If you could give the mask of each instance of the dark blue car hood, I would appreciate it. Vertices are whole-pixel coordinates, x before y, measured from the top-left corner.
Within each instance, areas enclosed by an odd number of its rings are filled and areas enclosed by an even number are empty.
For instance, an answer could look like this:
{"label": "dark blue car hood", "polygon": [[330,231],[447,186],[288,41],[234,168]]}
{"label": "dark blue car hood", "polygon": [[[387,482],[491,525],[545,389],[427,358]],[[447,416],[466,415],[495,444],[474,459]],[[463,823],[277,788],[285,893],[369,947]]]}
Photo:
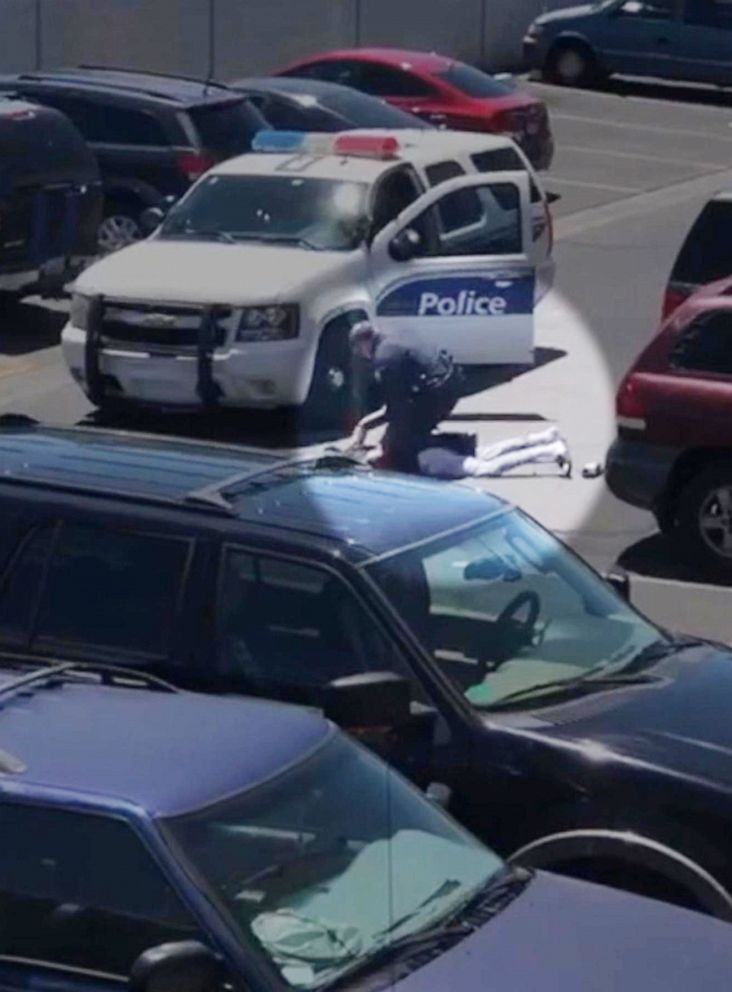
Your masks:
{"label": "dark blue car hood", "polygon": [[534,711],[534,731],[547,738],[586,745],[595,761],[601,756],[597,747],[620,756],[649,763],[673,773],[706,781],[721,789],[732,792],[732,653],[704,646],[683,650],[650,670],[659,680],[646,685],[598,692],[563,705]]}
{"label": "dark blue car hood", "polygon": [[732,972],[732,927],[711,918],[625,893],[558,876],[539,873],[523,893],[479,931],[398,983],[399,992],[445,992],[448,988],[465,992],[664,992],[716,992],[728,986]]}

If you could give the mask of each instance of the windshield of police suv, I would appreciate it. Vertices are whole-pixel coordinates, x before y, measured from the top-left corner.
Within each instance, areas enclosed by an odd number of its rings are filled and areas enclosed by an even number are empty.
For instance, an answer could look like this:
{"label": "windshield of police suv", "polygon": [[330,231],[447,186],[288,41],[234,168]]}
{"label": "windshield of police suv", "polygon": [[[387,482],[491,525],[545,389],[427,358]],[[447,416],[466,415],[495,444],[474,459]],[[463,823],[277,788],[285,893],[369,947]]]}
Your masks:
{"label": "windshield of police suv", "polygon": [[215,807],[166,822],[166,830],[235,923],[245,942],[265,954],[291,988],[314,989],[361,965],[390,942],[425,929],[455,912],[504,867],[499,859],[378,758],[339,734],[308,759],[281,775]]}
{"label": "windshield of police suv", "polygon": [[498,513],[484,523],[381,560],[369,570],[394,609],[402,615],[445,674],[477,709],[500,707],[517,695],[516,703],[531,698],[532,704],[553,701],[547,690],[566,680],[601,677],[621,671],[648,647],[662,640],[660,632],[625,603],[599,576],[540,526],[516,510]]}
{"label": "windshield of police suv", "polygon": [[209,239],[214,236],[220,241],[260,241],[319,250],[342,251],[353,249],[362,241],[368,226],[366,211],[368,186],[360,183],[283,175],[212,175],[202,180],[169,214],[157,236],[164,239]]}

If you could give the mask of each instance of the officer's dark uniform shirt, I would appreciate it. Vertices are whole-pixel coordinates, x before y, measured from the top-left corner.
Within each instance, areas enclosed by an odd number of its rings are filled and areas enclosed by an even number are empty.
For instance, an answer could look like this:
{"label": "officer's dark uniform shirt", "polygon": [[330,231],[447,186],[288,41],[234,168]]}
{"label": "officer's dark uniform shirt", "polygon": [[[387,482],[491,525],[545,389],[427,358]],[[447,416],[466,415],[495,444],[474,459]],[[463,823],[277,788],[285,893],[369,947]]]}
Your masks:
{"label": "officer's dark uniform shirt", "polygon": [[386,464],[392,469],[407,472],[419,472],[417,455],[429,442],[430,435],[439,422],[451,412],[459,396],[458,377],[451,356],[444,351],[423,342],[411,331],[385,336],[378,334],[372,362],[372,373],[382,404],[386,406],[387,428],[382,444]]}

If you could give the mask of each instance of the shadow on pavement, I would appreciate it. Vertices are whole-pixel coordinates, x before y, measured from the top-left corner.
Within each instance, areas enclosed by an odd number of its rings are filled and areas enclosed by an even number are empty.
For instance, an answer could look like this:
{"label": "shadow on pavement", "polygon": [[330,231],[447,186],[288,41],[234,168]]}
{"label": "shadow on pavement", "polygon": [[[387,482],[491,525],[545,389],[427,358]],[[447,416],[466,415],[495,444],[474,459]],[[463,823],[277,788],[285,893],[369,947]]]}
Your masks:
{"label": "shadow on pavement", "polygon": [[660,534],[656,534],[640,541],[623,551],[616,563],[629,571],[648,578],[670,579],[686,583],[712,585],[723,587],[732,587],[732,571],[725,573],[704,569],[694,563],[682,560],[679,555],[677,542]]}
{"label": "shadow on pavement", "polygon": [[290,449],[343,440],[343,431],[316,428],[308,425],[291,413],[283,411],[250,411],[220,411],[214,414],[194,413],[162,413],[158,411],[130,411],[117,415],[104,415],[95,410],[81,422],[85,426],[93,426],[199,440],[257,447]]}
{"label": "shadow on pavement", "polygon": [[62,329],[66,321],[66,313],[62,311],[52,310],[42,303],[9,301],[1,300],[0,305],[0,354],[10,356],[20,356],[53,347],[59,344]]}
{"label": "shadow on pavement", "polygon": [[666,82],[657,80],[646,81],[612,78],[596,88],[622,97],[639,97],[669,102],[678,102],[721,107],[732,107],[732,90],[708,86]]}

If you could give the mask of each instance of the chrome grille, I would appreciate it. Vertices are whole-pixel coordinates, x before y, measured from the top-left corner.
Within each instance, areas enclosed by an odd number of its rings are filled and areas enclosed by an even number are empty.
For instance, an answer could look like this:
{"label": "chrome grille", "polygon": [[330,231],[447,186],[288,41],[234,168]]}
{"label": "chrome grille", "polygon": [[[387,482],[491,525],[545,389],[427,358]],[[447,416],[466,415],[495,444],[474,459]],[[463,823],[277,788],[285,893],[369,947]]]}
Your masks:
{"label": "chrome grille", "polygon": [[[127,349],[146,351],[150,349],[175,353],[191,352],[197,350],[204,309],[196,306],[144,304],[109,301],[104,306],[101,331],[104,342],[110,345],[119,344]],[[234,316],[233,308],[217,307],[214,311],[214,347],[219,348],[225,344]]]}

